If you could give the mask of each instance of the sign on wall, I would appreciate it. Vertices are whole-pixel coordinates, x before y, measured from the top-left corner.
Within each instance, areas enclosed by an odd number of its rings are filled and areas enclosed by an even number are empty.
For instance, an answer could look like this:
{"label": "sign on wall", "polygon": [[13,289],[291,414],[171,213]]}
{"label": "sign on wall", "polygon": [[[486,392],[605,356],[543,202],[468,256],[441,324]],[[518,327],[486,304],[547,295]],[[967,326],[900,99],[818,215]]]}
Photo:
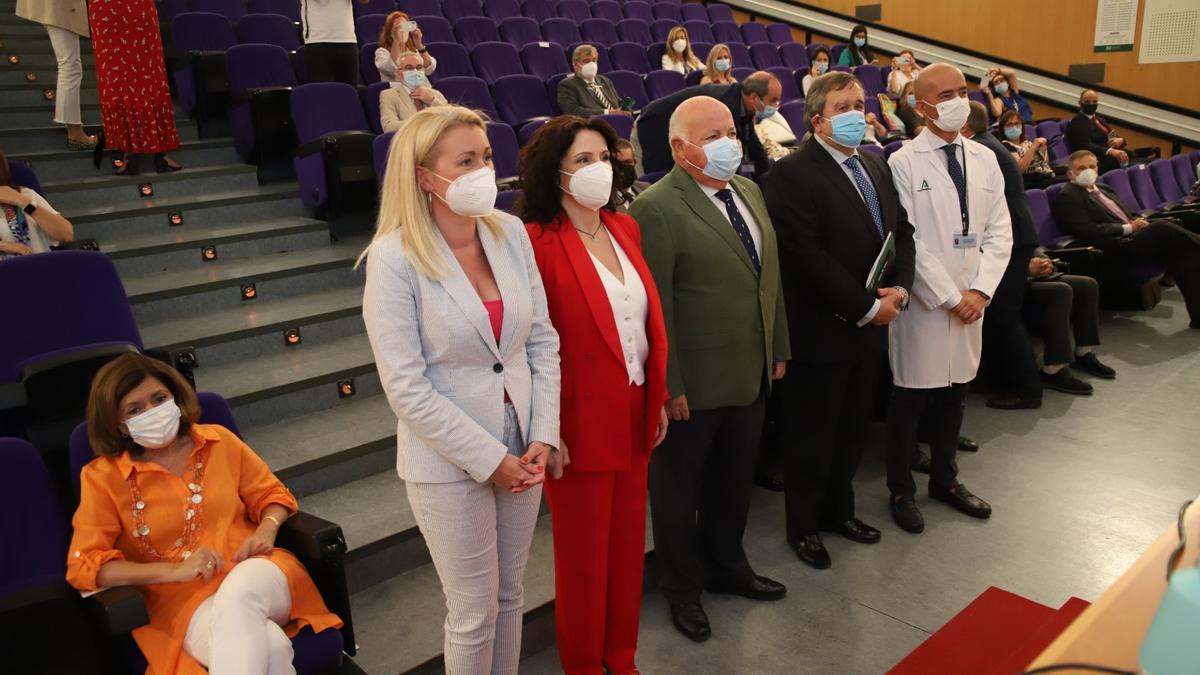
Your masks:
{"label": "sign on wall", "polygon": [[1133,51],[1138,9],[1138,0],[1098,0],[1094,42],[1094,52]]}
{"label": "sign on wall", "polygon": [[1178,62],[1200,61],[1200,3],[1195,0],[1147,0],[1140,39],[1139,64]]}

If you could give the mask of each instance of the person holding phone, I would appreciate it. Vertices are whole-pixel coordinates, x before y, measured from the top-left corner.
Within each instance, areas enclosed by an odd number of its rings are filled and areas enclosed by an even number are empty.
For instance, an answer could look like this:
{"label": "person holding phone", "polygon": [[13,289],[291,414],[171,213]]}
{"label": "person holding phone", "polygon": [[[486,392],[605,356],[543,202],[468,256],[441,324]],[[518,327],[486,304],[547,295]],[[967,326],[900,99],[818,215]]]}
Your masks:
{"label": "person holding phone", "polygon": [[421,60],[421,70],[427,76],[432,76],[437,66],[437,61],[428,51],[423,42],[423,35],[417,23],[404,12],[398,11],[389,14],[379,37],[379,47],[375,50],[374,61],[382,82],[399,83],[403,77],[400,66],[400,57],[408,52],[415,52]]}
{"label": "person holding phone", "polygon": [[432,107],[447,104],[447,100],[443,94],[432,87],[422,69],[422,61],[419,54],[412,52],[404,52],[397,60],[399,79],[392,87],[382,92],[380,99],[380,121],[384,133],[398,130],[405,121],[420,111]]}

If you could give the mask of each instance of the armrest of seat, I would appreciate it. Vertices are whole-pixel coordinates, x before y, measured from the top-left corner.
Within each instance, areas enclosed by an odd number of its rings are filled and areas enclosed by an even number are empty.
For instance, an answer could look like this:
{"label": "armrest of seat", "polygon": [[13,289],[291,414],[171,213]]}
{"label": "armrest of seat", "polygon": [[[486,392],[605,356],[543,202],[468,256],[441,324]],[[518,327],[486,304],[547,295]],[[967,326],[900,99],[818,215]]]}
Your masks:
{"label": "armrest of seat", "polygon": [[357,653],[344,562],[347,547],[343,533],[339,525],[304,512],[298,512],[284,523],[277,536],[276,545],[293,553],[305,567],[329,610],[341,618],[344,624],[341,630],[345,652],[351,655]]}
{"label": "armrest of seat", "polygon": [[86,598],[85,606],[96,625],[101,626],[109,637],[118,637],[150,623],[143,595],[136,588],[124,586],[105,589]]}
{"label": "armrest of seat", "polygon": [[357,141],[370,145],[376,137],[374,133],[367,131],[344,131],[325,134],[317,138],[301,144],[293,151],[296,158],[304,158],[316,154],[320,154],[342,142],[352,143]]}
{"label": "armrest of seat", "polygon": [[1103,252],[1099,249],[1089,246],[1067,246],[1067,247],[1052,249],[1046,251],[1046,255],[1052,259],[1067,262],[1093,260],[1103,256]]}
{"label": "armrest of seat", "polygon": [[127,342],[104,342],[78,349],[73,348],[60,350],[25,360],[20,365],[21,369],[20,378],[24,382],[48,372],[66,365],[92,359],[103,359],[115,357],[128,352],[138,352],[137,346]]}

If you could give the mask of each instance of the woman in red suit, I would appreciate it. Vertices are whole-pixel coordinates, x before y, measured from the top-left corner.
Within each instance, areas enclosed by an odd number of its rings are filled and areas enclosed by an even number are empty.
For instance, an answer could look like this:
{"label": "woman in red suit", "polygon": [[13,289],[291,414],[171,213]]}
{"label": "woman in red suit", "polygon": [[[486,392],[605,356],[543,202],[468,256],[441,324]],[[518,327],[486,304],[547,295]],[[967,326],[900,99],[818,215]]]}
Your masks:
{"label": "woman in red suit", "polygon": [[650,452],[666,435],[666,336],[658,293],[641,253],[640,232],[634,219],[613,210],[613,159],[618,136],[606,122],[564,115],[545,124],[521,154],[523,196],[517,213],[526,223],[547,295],[550,317],[560,336],[562,390],[560,450],[550,459],[551,480],[545,484],[554,532],[557,639],[562,667],[568,675],[636,674],[635,658],[642,590],[646,513],[647,465]]}
{"label": "woman in red suit", "polygon": [[89,0],[88,5],[103,126],[105,147],[124,152],[124,160],[115,164],[117,174],[127,173],[129,156],[136,154],[153,154],[158,171],[177,171],[182,167],[165,154],[179,146],[173,106],[168,85],[156,8],[153,0]]}

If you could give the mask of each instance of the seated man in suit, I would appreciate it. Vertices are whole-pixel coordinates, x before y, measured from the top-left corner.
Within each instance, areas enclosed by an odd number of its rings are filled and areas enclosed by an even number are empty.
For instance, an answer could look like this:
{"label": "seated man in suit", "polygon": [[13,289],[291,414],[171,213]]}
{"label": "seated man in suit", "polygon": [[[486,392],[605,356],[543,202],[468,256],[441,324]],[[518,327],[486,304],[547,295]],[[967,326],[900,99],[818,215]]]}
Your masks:
{"label": "seated man in suit", "polygon": [[414,52],[405,52],[396,59],[398,67],[398,80],[392,86],[381,93],[379,101],[381,126],[385,133],[398,130],[406,120],[425,108],[448,104],[445,96],[431,86],[425,74],[421,55]]}
{"label": "seated man in suit", "polygon": [[630,114],[621,109],[621,98],[612,81],[606,77],[597,74],[598,68],[598,53],[595,46],[584,44],[576,47],[572,54],[574,74],[563,79],[558,85],[557,100],[562,113],[566,115],[577,115],[585,118],[605,114]]}
{"label": "seated man in suit", "polygon": [[1108,186],[1096,183],[1098,165],[1097,156],[1087,149],[1073,152],[1069,159],[1068,174],[1071,182],[1056,195],[1052,204],[1052,213],[1059,226],[1081,244],[1095,247],[1104,251],[1106,260],[1123,268],[1149,263],[1164,266],[1173,276],[1184,297],[1193,329],[1200,329],[1200,237],[1168,219],[1147,220],[1133,215]]}
{"label": "seated man in suit", "polygon": [[628,140],[620,139],[616,145],[614,185],[617,197],[616,202],[618,210],[622,212],[628,212],[628,205],[643,191],[650,186],[648,182],[637,180],[636,162],[632,145]]}
{"label": "seated man in suit", "polygon": [[1129,149],[1126,140],[1118,135],[1112,125],[1097,113],[1100,98],[1096,91],[1089,89],[1082,92],[1079,100],[1080,112],[1070,120],[1066,132],[1068,146],[1074,151],[1089,150],[1098,158],[1099,174],[1129,164],[1131,160],[1137,162],[1147,162],[1159,157],[1159,150],[1155,148]]}
{"label": "seated man in suit", "polygon": [[1078,380],[1069,371],[1068,366],[1102,379],[1115,379],[1115,370],[1099,361],[1093,350],[1099,343],[1099,285],[1093,277],[1062,273],[1043,249],[1038,248],[1028,264],[1028,290],[1024,310],[1026,319],[1040,328],[1045,344],[1042,373],[1044,385],[1053,389],[1075,394]]}

